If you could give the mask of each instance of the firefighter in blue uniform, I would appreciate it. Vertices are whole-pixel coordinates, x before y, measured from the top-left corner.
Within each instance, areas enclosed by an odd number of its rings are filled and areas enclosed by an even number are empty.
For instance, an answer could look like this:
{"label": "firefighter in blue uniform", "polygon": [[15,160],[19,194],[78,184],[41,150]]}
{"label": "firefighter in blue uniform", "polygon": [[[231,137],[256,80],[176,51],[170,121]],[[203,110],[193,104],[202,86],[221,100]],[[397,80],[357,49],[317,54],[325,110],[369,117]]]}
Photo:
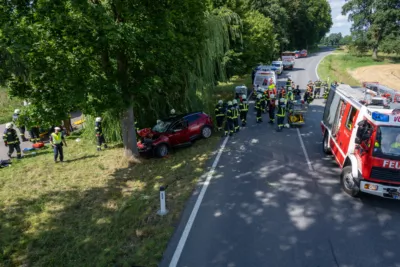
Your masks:
{"label": "firefighter in blue uniform", "polygon": [[236,99],[234,99],[233,102],[233,115],[234,129],[235,133],[240,131],[239,120],[239,109],[238,104]]}
{"label": "firefighter in blue uniform", "polygon": [[242,127],[246,126],[247,122],[247,115],[249,106],[247,101],[247,97],[244,93],[242,96],[241,103],[239,105],[240,112],[240,116],[242,123]]}
{"label": "firefighter in blue uniform", "polygon": [[13,129],[13,124],[11,123],[7,123],[5,128],[6,128],[3,134],[3,140],[6,147],[8,146],[9,150],[7,154],[10,158],[15,149],[17,153],[17,159],[21,159],[21,152],[20,145],[20,141],[18,137],[17,133],[15,129]]}
{"label": "firefighter in blue uniform", "polygon": [[225,136],[232,136],[234,132],[234,119],[233,114],[234,110],[232,102],[233,101],[229,101],[228,104],[228,106],[226,114],[227,120],[225,124]]}
{"label": "firefighter in blue uniform", "polygon": [[282,131],[282,130],[284,126],[284,121],[286,114],[286,102],[287,102],[285,98],[280,98],[279,100],[277,116],[278,131]]}
{"label": "firefighter in blue uniform", "polygon": [[259,123],[263,122],[262,117],[262,103],[261,105],[262,96],[263,95],[259,94],[258,93],[256,103],[255,105],[257,113],[256,114],[256,119],[257,123]]}
{"label": "firefighter in blue uniform", "polygon": [[219,100],[215,108],[215,113],[217,124],[217,130],[220,131],[222,130],[223,123],[225,115],[225,111],[223,105],[223,101],[221,100]]}

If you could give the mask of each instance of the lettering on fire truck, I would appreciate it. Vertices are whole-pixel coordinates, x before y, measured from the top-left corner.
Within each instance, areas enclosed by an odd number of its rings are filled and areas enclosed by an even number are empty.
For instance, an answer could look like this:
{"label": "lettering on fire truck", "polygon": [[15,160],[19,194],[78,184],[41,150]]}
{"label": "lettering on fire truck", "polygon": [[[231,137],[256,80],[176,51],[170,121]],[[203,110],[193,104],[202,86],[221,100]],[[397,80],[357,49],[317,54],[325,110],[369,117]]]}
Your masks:
{"label": "lettering on fire truck", "polygon": [[400,122],[400,116],[396,116],[395,118],[394,116],[394,122]]}
{"label": "lettering on fire truck", "polygon": [[383,163],[383,167],[385,168],[389,167],[388,168],[396,169],[400,169],[400,162],[394,161],[384,160]]}

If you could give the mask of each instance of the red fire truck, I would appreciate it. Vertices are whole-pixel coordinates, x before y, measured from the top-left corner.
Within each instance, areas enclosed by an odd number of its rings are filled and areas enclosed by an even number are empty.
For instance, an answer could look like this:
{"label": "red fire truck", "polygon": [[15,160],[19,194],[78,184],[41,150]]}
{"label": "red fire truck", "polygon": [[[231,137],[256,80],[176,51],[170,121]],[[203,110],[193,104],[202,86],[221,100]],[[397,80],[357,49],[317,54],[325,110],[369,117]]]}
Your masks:
{"label": "red fire truck", "polygon": [[383,85],[378,82],[363,82],[362,85],[363,87],[373,91],[378,95],[379,95],[385,98],[390,102],[393,102],[400,103],[400,93],[397,91],[393,89],[387,87]]}
{"label": "red fire truck", "polygon": [[323,139],[323,151],[327,154],[332,154],[342,170],[340,178],[341,186],[346,193],[354,197],[358,196],[362,192],[393,199],[400,199],[400,104],[392,102],[388,104],[384,97],[377,97],[366,88],[356,88],[341,84],[336,87],[332,87],[328,96],[321,124]]}

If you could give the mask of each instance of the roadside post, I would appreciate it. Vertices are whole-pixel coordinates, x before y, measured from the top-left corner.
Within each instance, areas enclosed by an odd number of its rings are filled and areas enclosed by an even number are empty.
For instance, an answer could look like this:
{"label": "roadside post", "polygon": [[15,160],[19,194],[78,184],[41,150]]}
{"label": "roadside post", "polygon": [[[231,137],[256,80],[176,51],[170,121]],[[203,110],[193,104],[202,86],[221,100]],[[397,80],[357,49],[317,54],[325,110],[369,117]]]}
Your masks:
{"label": "roadside post", "polygon": [[167,208],[166,210],[166,206],[165,189],[167,189],[163,186],[161,186],[160,189],[160,210],[157,211],[157,213],[158,215],[163,216],[167,214],[168,212]]}

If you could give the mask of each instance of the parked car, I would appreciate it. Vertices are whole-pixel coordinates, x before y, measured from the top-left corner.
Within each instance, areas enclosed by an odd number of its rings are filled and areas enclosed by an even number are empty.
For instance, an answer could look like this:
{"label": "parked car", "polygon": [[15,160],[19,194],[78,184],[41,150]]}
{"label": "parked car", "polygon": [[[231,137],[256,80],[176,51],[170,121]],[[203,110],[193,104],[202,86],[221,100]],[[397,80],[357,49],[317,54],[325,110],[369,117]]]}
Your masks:
{"label": "parked car", "polygon": [[305,50],[303,50],[300,52],[300,56],[301,58],[306,57],[307,57],[307,52],[308,54],[307,50],[303,49]]}
{"label": "parked car", "polygon": [[281,61],[272,61],[272,70],[276,72],[275,73],[278,75],[281,75],[283,71],[283,62]]}
{"label": "parked car", "polygon": [[213,125],[211,117],[203,112],[195,112],[171,117],[160,121],[152,128],[147,128],[137,131],[142,140],[137,143],[140,154],[150,154],[159,157],[165,157],[171,149],[191,145],[193,141],[202,138],[209,138],[212,134]]}
{"label": "parked car", "polygon": [[299,58],[300,56],[300,51],[296,50],[295,52],[294,50],[295,56],[295,58]]}

